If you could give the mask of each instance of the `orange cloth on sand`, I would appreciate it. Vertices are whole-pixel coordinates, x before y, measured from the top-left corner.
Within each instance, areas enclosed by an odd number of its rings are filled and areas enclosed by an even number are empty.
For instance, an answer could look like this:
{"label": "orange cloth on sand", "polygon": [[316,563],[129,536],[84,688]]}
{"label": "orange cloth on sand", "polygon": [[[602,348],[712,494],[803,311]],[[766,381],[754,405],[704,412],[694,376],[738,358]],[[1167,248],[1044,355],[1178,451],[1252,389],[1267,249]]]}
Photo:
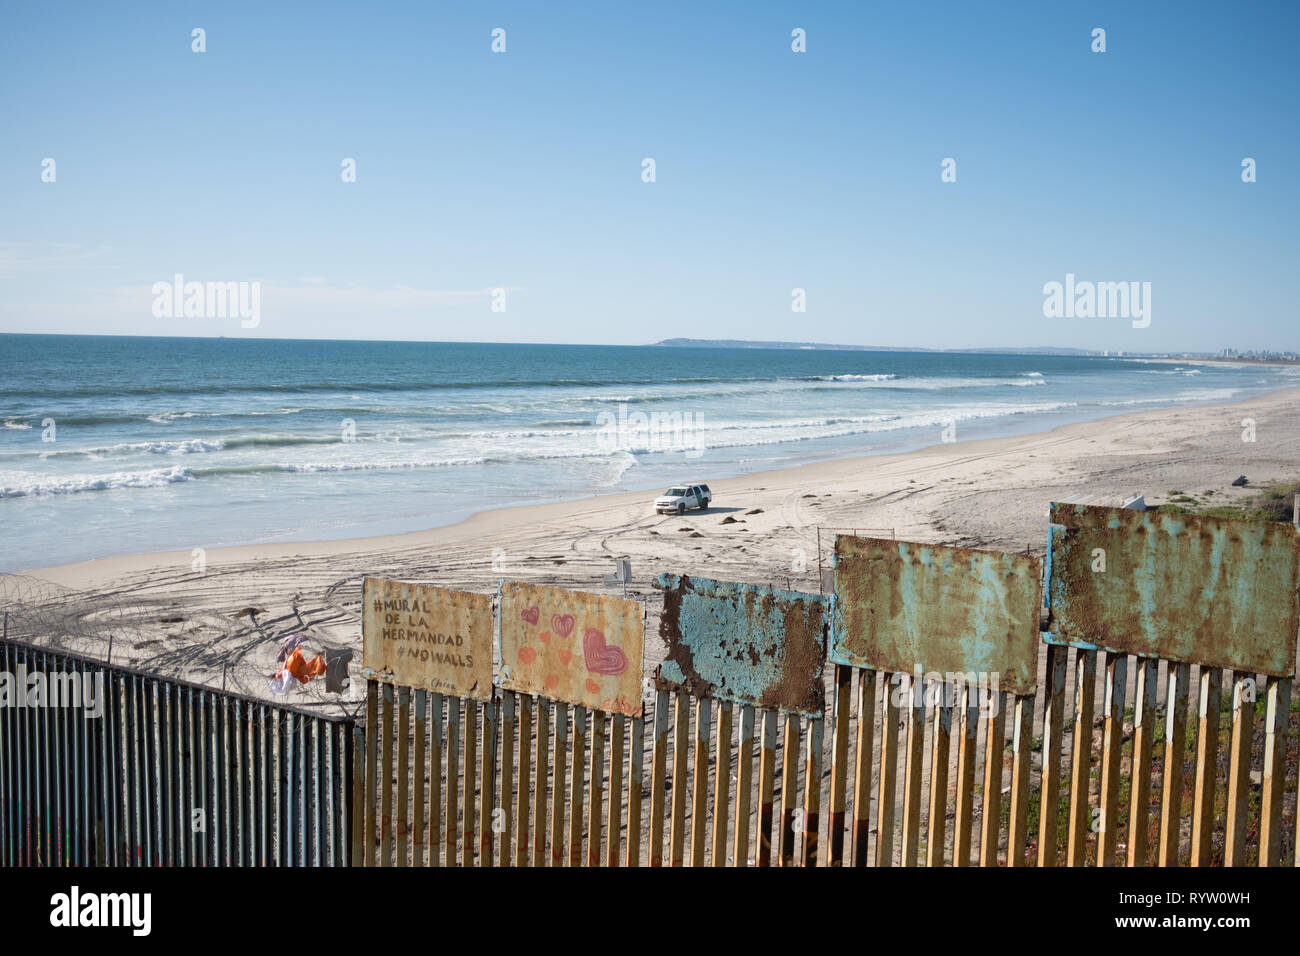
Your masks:
{"label": "orange cloth on sand", "polygon": [[286,658],[285,668],[299,683],[306,683],[326,672],[326,666],[323,656],[318,655],[310,661],[306,660],[300,649],[296,649]]}

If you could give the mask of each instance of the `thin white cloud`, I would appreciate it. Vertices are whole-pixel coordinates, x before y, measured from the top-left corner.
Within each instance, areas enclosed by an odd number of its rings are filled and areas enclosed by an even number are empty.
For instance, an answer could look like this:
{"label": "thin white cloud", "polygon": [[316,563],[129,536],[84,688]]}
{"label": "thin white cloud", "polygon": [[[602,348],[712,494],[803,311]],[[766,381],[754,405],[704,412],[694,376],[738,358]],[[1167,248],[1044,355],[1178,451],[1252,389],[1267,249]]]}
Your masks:
{"label": "thin white cloud", "polygon": [[[285,284],[274,281],[263,281],[261,287],[263,310],[279,309],[289,311],[300,309],[390,311],[413,309],[432,309],[461,305],[475,301],[491,299],[493,288],[449,290],[428,289],[407,285],[382,288],[359,284],[333,285],[314,278],[309,281],[302,280],[297,284]],[[507,292],[519,291],[520,287],[503,286]],[[199,277],[186,275],[187,281]]]}
{"label": "thin white cloud", "polygon": [[[385,318],[400,319],[405,313],[417,313],[477,303],[486,311],[496,288],[504,288],[508,294],[520,291],[525,287],[509,286],[451,290],[428,289],[407,285],[377,287],[356,283],[335,285],[320,277],[308,277],[292,282],[204,272],[183,272],[183,282],[208,282],[260,281],[260,311],[269,326],[283,322],[295,327],[333,315],[349,321],[361,316],[381,327]],[[125,329],[144,334],[157,334],[158,323],[183,320],[160,320],[153,316],[153,282],[88,289],[79,294],[66,289],[56,299],[43,290],[36,300],[22,301],[0,297],[0,331],[51,331]],[[155,281],[174,282],[175,274],[159,275]]]}
{"label": "thin white cloud", "polygon": [[29,273],[54,269],[76,268],[104,255],[109,250],[105,247],[89,247],[76,243],[44,241],[7,241],[0,241],[0,277],[9,278]]}

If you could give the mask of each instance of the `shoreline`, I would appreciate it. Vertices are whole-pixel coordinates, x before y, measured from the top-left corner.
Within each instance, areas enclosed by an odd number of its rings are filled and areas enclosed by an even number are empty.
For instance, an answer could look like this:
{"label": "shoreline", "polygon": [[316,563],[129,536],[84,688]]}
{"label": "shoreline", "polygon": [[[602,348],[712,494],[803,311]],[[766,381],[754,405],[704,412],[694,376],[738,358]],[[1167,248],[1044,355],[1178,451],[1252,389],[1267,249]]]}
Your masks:
{"label": "shoreline", "polygon": [[[645,505],[646,517],[654,518],[649,492],[640,489],[581,496],[555,501],[496,507],[478,511],[456,521],[417,530],[377,535],[231,545],[207,550],[207,559],[268,560],[299,556],[306,552],[321,555],[374,551],[392,547],[407,548],[437,543],[439,538],[471,534],[482,526],[497,524],[496,517],[515,516],[525,520],[543,521],[562,516],[576,508],[620,508],[639,501]],[[897,463],[913,458],[931,458],[941,449],[984,455],[1015,451],[1005,447],[1111,423],[1118,425],[1131,420],[1249,407],[1278,400],[1300,402],[1300,387],[1279,390],[1234,403],[1165,407],[1061,424],[1047,430],[932,444],[903,451],[824,459],[784,467],[755,471],[710,481],[719,489],[717,506],[707,514],[725,514],[727,493],[734,491],[733,485],[760,482],[769,485],[797,482],[817,472]],[[73,581],[99,581],[98,572],[113,574],[191,563],[191,552],[176,550],[118,555],[13,572],[71,586]],[[693,518],[700,512],[687,512],[686,518]],[[659,520],[672,520],[673,516],[661,516]]]}
{"label": "shoreline", "polygon": [[[394,356],[327,343],[314,348],[337,365],[319,382],[293,354],[256,349],[257,362],[212,358],[210,383],[160,386],[142,372],[142,384],[122,391],[109,380],[72,385],[66,402],[62,446],[36,445],[33,412],[17,407],[5,431],[3,506],[15,542],[0,562],[6,574],[56,569],[76,563],[184,550],[286,545],[318,550],[326,540],[361,541],[454,525],[483,509],[547,504],[665,487],[681,480],[714,481],[833,460],[901,454],[941,441],[1020,436],[1133,411],[1239,401],[1300,384],[1300,375],[1283,368],[1233,368],[1063,356],[971,353],[950,360],[913,353],[883,353],[867,359],[732,354],[737,365],[723,369],[713,351],[688,350],[654,363],[625,349],[599,355],[582,375],[547,365],[520,378],[515,369],[537,357],[483,344],[458,352]],[[100,395],[96,414],[84,417],[74,402]],[[42,396],[48,384],[34,379],[23,387]],[[457,359],[480,363],[471,377]],[[344,359],[360,362],[354,375]]]}
{"label": "shoreline", "polygon": [[1293,368],[1300,368],[1300,362],[1291,362],[1280,360],[1256,360],[1236,358],[1193,358],[1185,359],[1161,357],[1157,358],[1152,358],[1140,356],[1123,356],[1122,358],[1134,361],[1168,363],[1188,365],[1198,364],[1209,365],[1220,365],[1237,368],[1262,367]]}
{"label": "shoreline", "polygon": [[[251,558],[277,559],[309,552],[320,555],[349,553],[379,549],[386,546],[418,546],[433,538],[464,528],[468,530],[474,523],[496,514],[536,515],[539,520],[546,519],[545,511],[604,502],[620,505],[645,499],[649,513],[650,488],[583,494],[557,500],[491,507],[445,523],[407,531],[329,538],[242,543],[207,549],[205,554],[244,560]],[[701,478],[727,490],[735,483],[764,480],[778,484],[779,476],[838,465],[860,465],[904,459],[942,448],[965,449],[1050,436],[1069,429],[1165,413],[1245,406],[1293,393],[1300,400],[1300,387],[1280,389],[1237,402],[1218,404],[1163,406],[1061,424],[1041,431],[1022,431],[982,438],[960,440],[949,445],[936,443],[892,451],[826,458],[720,478]],[[191,563],[191,551],[165,550],[112,555],[63,564],[23,569],[5,573],[39,578],[53,582],[100,581],[95,572],[105,569],[114,574]],[[1151,359],[1147,361],[1183,364],[1212,363],[1220,360]]]}
{"label": "shoreline", "polygon": [[[642,501],[648,518],[655,518],[647,490],[635,489],[482,510],[450,523],[383,535],[229,545],[207,550],[207,559],[225,558],[240,561],[297,557],[307,551],[319,555],[346,554],[390,548],[407,549],[437,543],[439,538],[472,533],[483,525],[496,525],[498,517],[513,516],[525,520],[551,520],[574,509],[592,509],[596,507],[623,507]],[[1284,389],[1225,405],[1163,407],[1062,424],[1042,432],[1028,432],[924,446],[902,451],[824,459],[712,480],[718,491],[719,504],[705,514],[724,514],[726,495],[736,483],[774,485],[799,482],[819,471],[903,462],[909,458],[933,457],[937,450],[952,449],[954,453],[995,454],[1010,450],[1003,446],[1035,441],[1071,431],[1165,415],[1253,406],[1288,397],[1300,404],[1300,388]],[[75,587],[74,581],[96,581],[96,570],[113,574],[192,563],[190,550],[167,550],[126,554],[13,572]],[[689,511],[684,518],[692,518],[700,512]],[[659,520],[672,520],[671,514]]]}

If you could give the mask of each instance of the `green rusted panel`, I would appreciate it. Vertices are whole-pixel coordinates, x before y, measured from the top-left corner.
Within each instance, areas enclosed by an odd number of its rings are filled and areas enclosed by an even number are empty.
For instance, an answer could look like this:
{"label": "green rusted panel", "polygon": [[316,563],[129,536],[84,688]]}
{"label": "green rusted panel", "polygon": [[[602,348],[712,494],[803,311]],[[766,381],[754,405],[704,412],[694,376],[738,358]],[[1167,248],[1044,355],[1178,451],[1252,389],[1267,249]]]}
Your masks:
{"label": "green rusted panel", "polygon": [[657,672],[659,689],[674,690],[820,718],[825,707],[822,675],[825,653],[827,602],[824,596],[664,573],[654,584],[664,591],[664,608],[659,631],[667,647],[667,656]]}
{"label": "green rusted panel", "polygon": [[1035,558],[1023,555],[841,535],[836,537],[829,657],[833,663],[893,672],[996,675],[1000,690],[1029,695],[1035,689],[1041,594],[1041,563]]}
{"label": "green rusted panel", "polygon": [[1297,632],[1300,627],[1300,544],[1295,526],[1285,524],[1052,503],[1047,595],[1051,612],[1050,642],[1278,676],[1294,676]]}

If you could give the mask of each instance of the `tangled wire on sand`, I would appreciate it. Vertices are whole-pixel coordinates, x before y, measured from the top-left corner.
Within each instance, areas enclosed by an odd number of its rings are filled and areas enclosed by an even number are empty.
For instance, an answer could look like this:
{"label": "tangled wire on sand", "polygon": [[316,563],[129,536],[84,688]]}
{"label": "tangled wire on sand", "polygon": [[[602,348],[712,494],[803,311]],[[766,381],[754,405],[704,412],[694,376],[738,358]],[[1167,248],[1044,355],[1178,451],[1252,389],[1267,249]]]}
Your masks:
{"label": "tangled wire on sand", "polygon": [[[275,618],[256,607],[241,608],[232,615],[180,605],[175,599],[123,589],[90,593],[67,588],[28,575],[0,573],[0,607],[4,639],[76,654],[162,676],[182,679],[255,697],[271,699],[266,675],[277,668],[275,657],[280,643],[288,634],[313,632],[313,625],[296,610]],[[346,706],[353,694],[324,696],[314,685],[307,685],[291,701],[299,706]],[[336,642],[317,640],[324,648]]]}

